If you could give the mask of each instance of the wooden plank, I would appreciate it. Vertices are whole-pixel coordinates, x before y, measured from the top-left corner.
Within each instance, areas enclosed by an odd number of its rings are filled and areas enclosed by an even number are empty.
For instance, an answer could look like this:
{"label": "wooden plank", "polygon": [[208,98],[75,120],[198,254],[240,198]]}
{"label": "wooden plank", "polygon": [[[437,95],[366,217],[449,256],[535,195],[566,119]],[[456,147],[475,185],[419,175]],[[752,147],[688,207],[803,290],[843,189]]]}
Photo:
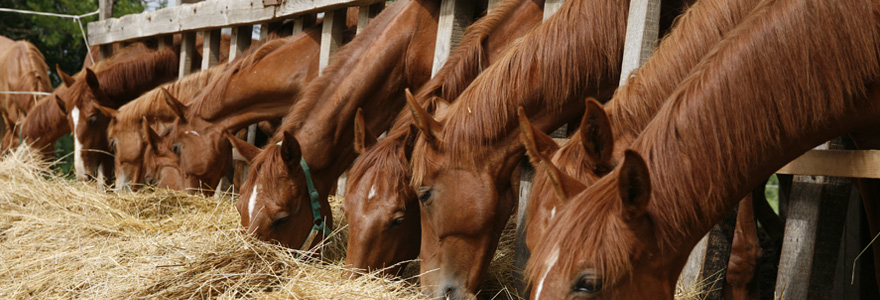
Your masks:
{"label": "wooden plank", "polygon": [[520,280],[516,280],[520,285],[515,287],[517,295],[522,299],[528,299],[529,295],[527,290],[524,276],[524,272],[530,253],[526,244],[526,235],[527,231],[526,216],[528,201],[530,195],[535,169],[530,163],[528,158],[524,158],[520,163],[519,198],[516,217],[516,229],[515,244],[514,261],[515,271],[514,276]]}
{"label": "wooden plank", "polygon": [[443,0],[441,4],[436,43],[435,44],[434,59],[432,71],[432,77],[437,73],[457,46],[464,34],[465,29],[472,21],[473,12],[475,4],[472,0]]}
{"label": "wooden plank", "polygon": [[[113,8],[113,0],[99,0],[99,20],[106,20],[112,18]],[[106,44],[108,45],[101,45],[99,49],[99,59],[103,60],[104,59],[112,56],[112,45]]]}
{"label": "wooden plank", "polygon": [[267,23],[261,23],[259,26],[259,33],[260,31],[259,40],[262,42],[266,41],[268,38],[269,28],[269,24]]}
{"label": "wooden plank", "polygon": [[250,46],[253,27],[252,25],[242,26],[236,27],[232,29],[230,45],[229,58],[229,62],[232,62],[235,58],[246,50]]}
{"label": "wooden plank", "polygon": [[363,29],[367,26],[369,22],[377,16],[385,6],[385,2],[381,2],[370,5],[359,6],[358,24],[356,33],[360,34]]}
{"label": "wooden plank", "polygon": [[681,287],[685,290],[696,290],[696,284],[700,284],[700,279],[702,272],[703,262],[707,250],[709,234],[706,234],[692,250],[684,267],[679,277],[677,286]]}
{"label": "wooden plank", "polygon": [[543,20],[546,20],[545,21],[557,11],[561,7],[564,2],[564,0],[545,0],[544,7],[543,16]]}
{"label": "wooden plank", "polygon": [[487,6],[489,11],[491,12],[493,8],[496,8],[494,7],[503,1],[504,0],[488,0]]}
{"label": "wooden plank", "polygon": [[656,47],[657,43],[659,28],[660,6],[660,0],[631,0],[629,10],[624,52],[621,73],[620,86],[624,85],[632,72],[644,63],[648,58]]}
{"label": "wooden plank", "polygon": [[[851,184],[851,179],[826,176],[799,176],[794,177],[790,202],[775,289],[778,299],[804,299],[817,297],[818,290],[831,290],[833,282],[833,273],[836,266],[837,250],[840,241]],[[829,143],[818,146],[816,149],[843,148],[839,142]],[[819,230],[819,224],[830,227]]]}
{"label": "wooden plank", "polygon": [[679,285],[689,291],[700,291],[696,293],[701,295],[701,299],[712,300],[720,300],[724,297],[722,289],[730,254],[738,210],[735,208],[729,213],[705,235],[692,251],[685,266],[679,277]]}
{"label": "wooden plank", "polygon": [[191,4],[184,4],[155,11],[129,15],[117,18],[88,23],[89,44],[98,45],[184,31],[196,31],[275,21],[296,16],[302,14],[330,10],[352,6],[367,5],[385,1],[377,0],[286,0],[279,6],[263,7],[263,0],[215,0]]}
{"label": "wooden plank", "polygon": [[292,34],[295,35],[300,33],[304,31],[304,29],[314,26],[316,22],[316,16],[313,14],[305,14],[295,19]]}
{"label": "wooden plank", "polygon": [[174,38],[173,34],[166,34],[168,35],[163,35],[158,37],[158,47],[160,50],[165,48],[172,47],[173,43],[173,38]]}
{"label": "wooden plank", "polygon": [[206,70],[213,66],[217,65],[219,62],[221,35],[221,30],[209,30],[204,32],[203,37],[203,41],[202,60],[201,69]]}
{"label": "wooden plank", "polygon": [[340,9],[331,11],[325,13],[323,22],[321,42],[319,56],[319,70],[322,72],[324,68],[328,65],[331,57],[343,44],[343,31],[345,27],[346,9]]}
{"label": "wooden plank", "polygon": [[789,174],[831,176],[857,178],[869,178],[880,179],[880,150],[810,150],[778,171],[776,173]]}
{"label": "wooden plank", "polygon": [[182,38],[179,59],[179,72],[178,78],[182,78],[191,73],[193,61],[193,57],[196,51],[195,46],[196,32],[182,32]]}

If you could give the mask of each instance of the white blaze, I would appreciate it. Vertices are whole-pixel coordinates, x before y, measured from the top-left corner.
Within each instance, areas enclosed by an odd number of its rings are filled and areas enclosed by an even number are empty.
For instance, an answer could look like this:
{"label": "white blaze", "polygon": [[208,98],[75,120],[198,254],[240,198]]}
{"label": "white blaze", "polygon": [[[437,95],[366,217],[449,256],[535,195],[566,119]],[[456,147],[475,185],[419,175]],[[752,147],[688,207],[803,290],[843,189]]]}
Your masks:
{"label": "white blaze", "polygon": [[535,300],[540,300],[541,295],[544,283],[550,271],[556,263],[558,259],[559,250],[560,249],[556,248],[548,259],[547,264],[547,268],[543,274],[537,286],[535,296]]}
{"label": "white blaze", "polygon": [[550,219],[552,219],[555,217],[556,209],[556,208],[555,205],[551,211],[551,214]]}
{"label": "white blaze", "polygon": [[369,192],[368,197],[368,199],[372,199],[376,194],[376,190],[375,185],[372,185]]}
{"label": "white blaze", "polygon": [[78,178],[84,178],[85,174],[85,170],[84,163],[82,157],[82,145],[78,138],[77,133],[77,129],[80,116],[80,111],[78,107],[74,106],[71,112],[71,116],[73,121],[73,128],[72,135],[74,139],[74,164],[75,172]]}
{"label": "white blaze", "polygon": [[253,214],[256,203],[258,190],[258,186],[254,186],[254,188],[249,199],[248,208],[248,212],[251,223],[253,219]]}

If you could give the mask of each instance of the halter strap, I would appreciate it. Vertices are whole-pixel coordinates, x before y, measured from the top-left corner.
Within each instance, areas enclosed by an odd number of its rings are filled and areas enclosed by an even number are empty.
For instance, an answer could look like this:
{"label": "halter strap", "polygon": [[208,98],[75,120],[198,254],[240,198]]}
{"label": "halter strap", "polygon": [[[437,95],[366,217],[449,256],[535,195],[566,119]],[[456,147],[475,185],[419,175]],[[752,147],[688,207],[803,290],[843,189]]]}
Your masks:
{"label": "halter strap", "polygon": [[[304,157],[301,157],[300,165],[304,173],[305,178],[310,199],[310,204],[313,217],[313,225],[308,236],[299,250],[303,251],[307,251],[317,235],[322,234],[326,237],[330,235],[331,231],[329,227],[325,223],[320,211],[321,205],[319,198],[319,194],[315,187],[309,167]],[[277,145],[281,146],[283,141],[279,141]]]}

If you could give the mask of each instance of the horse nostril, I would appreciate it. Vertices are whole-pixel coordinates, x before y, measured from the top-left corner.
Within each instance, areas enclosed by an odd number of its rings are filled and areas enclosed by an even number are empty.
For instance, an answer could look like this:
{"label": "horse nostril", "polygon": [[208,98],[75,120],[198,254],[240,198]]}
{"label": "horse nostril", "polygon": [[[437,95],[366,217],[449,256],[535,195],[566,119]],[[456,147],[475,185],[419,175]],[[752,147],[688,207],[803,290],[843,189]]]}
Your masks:
{"label": "horse nostril", "polygon": [[449,299],[456,299],[455,295],[456,293],[456,288],[453,286],[447,286],[444,292],[444,298]]}
{"label": "horse nostril", "polygon": [[95,177],[93,175],[89,174],[85,174],[86,181],[90,181],[95,179]]}

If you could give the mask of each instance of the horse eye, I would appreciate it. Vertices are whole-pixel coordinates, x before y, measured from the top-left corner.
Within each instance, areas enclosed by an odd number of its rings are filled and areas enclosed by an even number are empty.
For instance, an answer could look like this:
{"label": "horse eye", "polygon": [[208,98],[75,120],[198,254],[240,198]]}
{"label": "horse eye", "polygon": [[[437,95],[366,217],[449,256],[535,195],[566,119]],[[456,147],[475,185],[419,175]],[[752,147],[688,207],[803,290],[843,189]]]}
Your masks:
{"label": "horse eye", "polygon": [[97,115],[93,115],[88,118],[88,124],[90,125],[94,125],[96,123],[97,119]]}
{"label": "horse eye", "polygon": [[176,154],[179,154],[180,152],[180,146],[179,144],[176,144],[172,145],[172,152]]}
{"label": "horse eye", "polygon": [[403,223],[404,219],[404,217],[400,217],[393,219],[392,222],[391,221],[389,228],[394,228],[401,225]]}
{"label": "horse eye", "polygon": [[285,223],[290,219],[290,215],[286,214],[276,217],[273,221],[272,226],[276,227],[281,225]]}
{"label": "horse eye", "polygon": [[424,203],[428,200],[429,200],[432,194],[432,189],[424,187],[422,187],[421,189],[420,187],[418,194],[419,200],[423,203]]}
{"label": "horse eye", "polygon": [[597,293],[601,290],[602,286],[602,280],[600,277],[593,274],[584,274],[579,277],[572,288],[573,292],[578,293],[593,294]]}

